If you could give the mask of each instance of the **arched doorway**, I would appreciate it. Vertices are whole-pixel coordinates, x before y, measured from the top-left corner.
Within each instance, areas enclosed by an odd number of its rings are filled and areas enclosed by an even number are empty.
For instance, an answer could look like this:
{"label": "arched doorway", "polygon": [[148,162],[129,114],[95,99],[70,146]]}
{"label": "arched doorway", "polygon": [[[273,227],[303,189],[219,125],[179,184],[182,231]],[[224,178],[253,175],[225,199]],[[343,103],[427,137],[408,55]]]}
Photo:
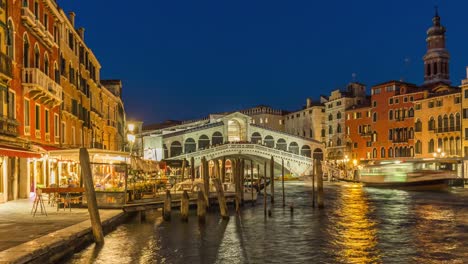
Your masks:
{"label": "arched doorway", "polygon": [[184,152],[187,153],[195,152],[196,150],[196,143],[194,139],[193,138],[190,138],[186,139],[186,140],[184,144]]}
{"label": "arched doorway", "polygon": [[299,147],[297,143],[295,142],[291,142],[289,145],[288,151],[295,154],[299,154]]}
{"label": "arched doorway", "polygon": [[267,135],[264,140],[265,147],[266,146],[270,148],[274,148],[275,144],[274,138],[272,136],[268,135]]}
{"label": "arched doorway", "polygon": [[255,132],[254,132],[251,137],[251,142],[255,144],[261,144],[262,142],[262,138],[260,134],[261,133]]}
{"label": "arched doorway", "polygon": [[311,150],[310,146],[306,145],[305,145],[303,146],[302,146],[301,150],[301,154],[302,156],[311,157]]}
{"label": "arched doorway", "polygon": [[198,149],[201,150],[208,148],[210,144],[210,140],[208,136],[204,135],[202,135],[199,137],[198,144]]}
{"label": "arched doorway", "polygon": [[279,139],[278,139],[276,144],[276,148],[280,150],[287,151],[287,144],[285,140],[281,138]]}
{"label": "arched doorway", "polygon": [[218,131],[216,132],[214,132],[212,136],[212,145],[214,146],[223,144],[223,136],[220,131],[219,133]]}
{"label": "arched doorway", "polygon": [[182,146],[180,142],[179,141],[175,141],[171,143],[170,152],[171,157],[173,157],[178,156],[182,154]]}

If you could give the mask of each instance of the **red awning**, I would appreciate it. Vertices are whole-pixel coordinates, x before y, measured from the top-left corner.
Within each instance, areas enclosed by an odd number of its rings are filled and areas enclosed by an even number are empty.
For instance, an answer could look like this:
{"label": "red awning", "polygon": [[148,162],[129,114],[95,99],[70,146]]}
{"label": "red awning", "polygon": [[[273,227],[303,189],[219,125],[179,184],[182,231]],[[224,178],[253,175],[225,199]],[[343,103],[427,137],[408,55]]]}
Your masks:
{"label": "red awning", "polygon": [[25,158],[41,158],[41,155],[38,153],[33,152],[26,150],[14,148],[12,148],[0,146],[0,156],[16,157]]}

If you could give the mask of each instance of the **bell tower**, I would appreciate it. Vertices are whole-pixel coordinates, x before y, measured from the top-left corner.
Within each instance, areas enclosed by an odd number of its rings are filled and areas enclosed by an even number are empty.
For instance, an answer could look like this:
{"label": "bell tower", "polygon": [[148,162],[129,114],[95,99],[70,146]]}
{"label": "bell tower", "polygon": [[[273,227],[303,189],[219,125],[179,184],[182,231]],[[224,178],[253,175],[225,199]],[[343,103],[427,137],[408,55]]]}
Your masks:
{"label": "bell tower", "polygon": [[427,44],[427,51],[423,58],[424,62],[424,84],[427,84],[439,82],[443,82],[450,85],[449,70],[449,61],[450,57],[449,53],[446,48],[446,42],[445,35],[446,29],[440,23],[440,18],[438,14],[438,10],[436,6],[435,11],[435,15],[432,20],[433,24],[427,31],[427,36],[426,40]]}

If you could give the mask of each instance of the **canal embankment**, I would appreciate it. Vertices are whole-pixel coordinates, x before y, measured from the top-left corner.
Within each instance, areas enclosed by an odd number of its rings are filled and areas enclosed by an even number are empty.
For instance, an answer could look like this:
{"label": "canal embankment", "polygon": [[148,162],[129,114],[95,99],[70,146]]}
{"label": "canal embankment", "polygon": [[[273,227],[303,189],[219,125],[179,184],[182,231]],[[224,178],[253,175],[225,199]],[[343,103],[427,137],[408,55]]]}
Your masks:
{"label": "canal embankment", "polygon": [[[31,215],[32,201],[28,200],[11,201],[4,204],[0,204],[0,263],[52,263],[56,262],[65,256],[70,255],[93,242],[93,239],[89,215],[86,208],[59,209],[46,205],[46,214],[37,212],[35,216]],[[127,220],[128,215],[121,210],[100,210],[99,212],[103,226],[104,233],[108,233]]]}

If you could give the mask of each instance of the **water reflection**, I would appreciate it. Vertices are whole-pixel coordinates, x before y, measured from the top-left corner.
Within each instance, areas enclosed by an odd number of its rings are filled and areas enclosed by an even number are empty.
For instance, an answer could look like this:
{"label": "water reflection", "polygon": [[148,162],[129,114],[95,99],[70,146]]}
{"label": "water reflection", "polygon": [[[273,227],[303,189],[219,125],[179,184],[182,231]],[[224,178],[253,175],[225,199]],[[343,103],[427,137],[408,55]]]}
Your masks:
{"label": "water reflection", "polygon": [[99,249],[91,246],[71,258],[67,263],[463,263],[468,257],[468,226],[468,190],[448,193],[411,192],[365,188],[359,185],[348,185],[344,184],[326,185],[326,210],[312,209],[310,187],[299,184],[286,184],[287,204],[294,204],[294,212],[282,207],[280,202],[271,208],[273,215],[265,220],[261,201],[254,207],[246,204],[240,214],[235,214],[232,208],[230,220],[226,221],[221,220],[217,211],[208,212],[205,226],[197,222],[196,212],[191,211],[188,223],[181,222],[178,215],[174,212],[171,223],[163,222],[159,219],[139,224],[134,222],[123,225],[107,236],[104,247]]}
{"label": "water reflection", "polygon": [[338,256],[338,261],[345,263],[381,263],[379,251],[376,247],[377,243],[376,231],[376,226],[375,222],[370,220],[369,214],[371,210],[366,196],[361,186],[351,186],[344,186],[348,189],[340,193],[338,208],[331,221],[335,222],[330,231],[333,235],[333,240],[339,250]]}

